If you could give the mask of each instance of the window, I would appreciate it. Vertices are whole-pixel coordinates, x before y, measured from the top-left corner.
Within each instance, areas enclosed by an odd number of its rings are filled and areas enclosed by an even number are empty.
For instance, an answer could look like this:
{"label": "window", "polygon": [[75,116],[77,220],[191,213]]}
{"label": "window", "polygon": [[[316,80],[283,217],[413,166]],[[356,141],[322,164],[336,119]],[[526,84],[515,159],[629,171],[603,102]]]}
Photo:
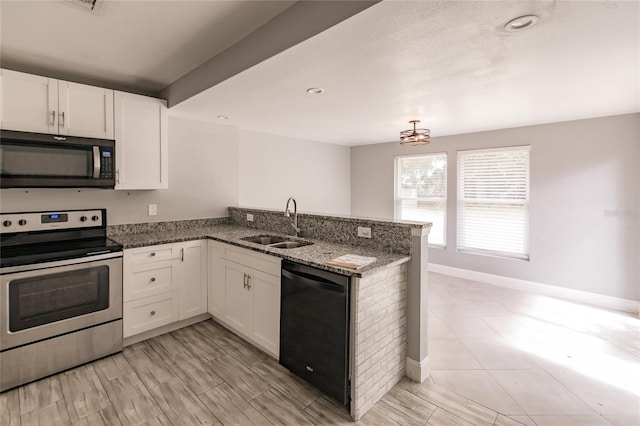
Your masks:
{"label": "window", "polygon": [[447,173],[447,157],[446,153],[396,157],[395,214],[395,219],[402,220],[424,222],[432,222],[432,227],[428,237],[430,245],[445,246],[446,203],[447,195],[446,177]]}
{"label": "window", "polygon": [[529,146],[463,151],[458,151],[458,227],[457,236],[458,250],[482,253],[525,259],[529,259]]}

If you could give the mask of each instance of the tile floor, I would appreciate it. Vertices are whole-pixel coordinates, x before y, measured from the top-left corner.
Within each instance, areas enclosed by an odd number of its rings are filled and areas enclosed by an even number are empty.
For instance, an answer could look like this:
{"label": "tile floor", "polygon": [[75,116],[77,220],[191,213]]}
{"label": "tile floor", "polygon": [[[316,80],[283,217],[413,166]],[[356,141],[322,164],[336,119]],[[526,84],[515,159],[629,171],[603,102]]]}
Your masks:
{"label": "tile floor", "polygon": [[[543,426],[640,425],[640,321],[633,316],[432,273],[430,277],[429,324],[432,378],[420,385],[405,379],[395,386],[357,425],[472,425],[503,426],[524,425]],[[121,353],[0,394],[0,426],[27,425],[292,425],[308,424],[331,425],[353,424],[343,409],[289,373],[272,360],[212,321],[208,320],[128,347]]]}
{"label": "tile floor", "polygon": [[[273,360],[210,320],[193,325],[125,348],[123,352],[0,394],[0,426],[29,425],[149,425],[353,425],[344,408],[324,397],[316,390],[292,375]],[[405,379],[395,387],[356,424],[365,426],[416,425],[444,426],[449,425],[519,425],[515,421],[452,392],[429,381],[420,385]]]}
{"label": "tile floor", "polygon": [[636,316],[439,274],[431,273],[429,293],[429,349],[433,382],[522,423],[536,426],[607,425],[640,426],[640,321]]}

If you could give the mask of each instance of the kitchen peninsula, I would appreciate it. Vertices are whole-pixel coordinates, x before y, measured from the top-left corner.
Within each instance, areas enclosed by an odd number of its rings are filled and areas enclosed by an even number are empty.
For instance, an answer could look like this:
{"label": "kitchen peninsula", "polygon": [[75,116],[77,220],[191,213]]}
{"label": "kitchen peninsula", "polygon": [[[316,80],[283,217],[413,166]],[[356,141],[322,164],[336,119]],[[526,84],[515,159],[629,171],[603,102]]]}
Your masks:
{"label": "kitchen peninsula", "polygon": [[[109,236],[125,247],[125,258],[128,250],[189,241],[209,240],[210,247],[221,243],[242,250],[248,250],[277,259],[283,259],[351,277],[350,359],[351,369],[351,416],[357,421],[390,389],[405,375],[420,382],[428,375],[428,359],[426,355],[426,315],[420,315],[427,289],[426,260],[427,235],[431,225],[311,214],[298,214],[300,237],[312,244],[291,249],[273,248],[242,239],[253,235],[267,233],[284,235],[293,233],[291,218],[285,217],[281,211],[230,207],[229,217],[113,226],[108,228]],[[346,254],[356,254],[376,258],[375,262],[357,269],[329,265],[327,261]],[[212,289],[216,275],[215,267],[210,260],[208,266],[209,298],[215,297]],[[370,228],[370,238],[357,237],[357,227]],[[256,344],[274,357],[278,353],[258,340]],[[210,308],[209,313],[218,318]]]}

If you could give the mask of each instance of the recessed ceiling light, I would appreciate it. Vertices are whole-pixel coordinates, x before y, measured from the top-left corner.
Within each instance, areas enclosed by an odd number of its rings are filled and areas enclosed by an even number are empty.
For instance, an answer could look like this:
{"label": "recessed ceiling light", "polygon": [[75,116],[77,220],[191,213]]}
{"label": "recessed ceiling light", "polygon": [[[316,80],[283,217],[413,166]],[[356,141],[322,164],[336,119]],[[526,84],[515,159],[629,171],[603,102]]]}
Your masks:
{"label": "recessed ceiling light", "polygon": [[226,120],[230,118],[229,117],[225,115],[218,115],[217,118],[222,120]]}
{"label": "recessed ceiling light", "polygon": [[308,88],[306,91],[307,93],[312,94],[320,94],[324,92],[324,89],[320,88],[316,88],[315,87],[311,88]]}
{"label": "recessed ceiling light", "polygon": [[524,15],[513,19],[508,22],[504,25],[504,30],[508,32],[515,32],[522,31],[528,29],[532,27],[538,23],[540,19],[538,15],[529,14],[531,15]]}

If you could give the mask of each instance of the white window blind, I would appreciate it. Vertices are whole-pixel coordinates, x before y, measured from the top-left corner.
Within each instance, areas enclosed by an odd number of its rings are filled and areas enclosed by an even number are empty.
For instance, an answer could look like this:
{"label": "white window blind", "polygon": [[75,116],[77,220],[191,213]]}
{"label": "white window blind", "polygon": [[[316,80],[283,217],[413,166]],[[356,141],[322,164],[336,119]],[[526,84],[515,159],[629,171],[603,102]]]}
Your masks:
{"label": "white window blind", "polygon": [[429,236],[429,245],[445,246],[446,203],[447,193],[446,183],[447,167],[447,157],[446,153],[396,157],[395,219],[402,220],[424,222],[431,222],[432,226]]}
{"label": "white window blind", "polygon": [[457,160],[458,208],[457,240],[458,250],[484,253],[501,256],[529,259],[529,196],[530,146],[505,148],[459,151]]}

